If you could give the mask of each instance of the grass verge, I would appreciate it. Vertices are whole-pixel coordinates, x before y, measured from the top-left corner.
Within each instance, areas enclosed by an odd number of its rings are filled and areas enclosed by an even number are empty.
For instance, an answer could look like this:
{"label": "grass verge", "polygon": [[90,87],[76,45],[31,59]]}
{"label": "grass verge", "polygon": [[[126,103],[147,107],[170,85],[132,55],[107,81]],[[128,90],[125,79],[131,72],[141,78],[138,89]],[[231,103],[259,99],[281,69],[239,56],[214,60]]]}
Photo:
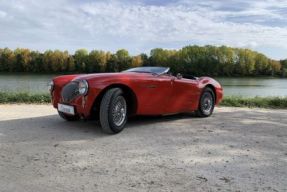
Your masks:
{"label": "grass verge", "polygon": [[[233,96],[226,96],[221,103],[220,106],[240,107],[259,108],[266,108],[283,109],[287,109],[287,97],[259,97],[249,98]],[[4,92],[0,92],[0,104],[15,103],[36,103],[41,104],[50,103],[51,99],[50,94],[46,93],[41,94],[22,93]]]}
{"label": "grass verge", "polygon": [[36,93],[38,94],[32,93],[34,94],[23,92],[25,93],[4,92],[0,92],[0,104],[11,103],[40,103],[38,104],[45,103],[50,103],[51,101],[50,94],[46,93]]}
{"label": "grass verge", "polygon": [[259,108],[264,108],[283,109],[287,109],[287,97],[259,97],[249,98],[234,96],[225,96],[220,106],[240,107]]}

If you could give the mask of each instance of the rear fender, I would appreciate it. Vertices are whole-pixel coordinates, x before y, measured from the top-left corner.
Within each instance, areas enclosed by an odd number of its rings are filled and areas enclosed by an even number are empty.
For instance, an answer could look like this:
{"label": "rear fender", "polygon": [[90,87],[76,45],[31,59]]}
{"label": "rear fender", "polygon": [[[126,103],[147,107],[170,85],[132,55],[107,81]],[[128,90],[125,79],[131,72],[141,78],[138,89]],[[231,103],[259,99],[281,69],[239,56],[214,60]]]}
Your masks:
{"label": "rear fender", "polygon": [[201,77],[197,80],[199,80],[199,88],[201,89],[201,93],[204,89],[204,88],[209,87],[212,89],[213,89],[215,96],[215,104],[218,105],[221,101],[223,98],[223,91],[222,87],[215,79],[208,77]]}

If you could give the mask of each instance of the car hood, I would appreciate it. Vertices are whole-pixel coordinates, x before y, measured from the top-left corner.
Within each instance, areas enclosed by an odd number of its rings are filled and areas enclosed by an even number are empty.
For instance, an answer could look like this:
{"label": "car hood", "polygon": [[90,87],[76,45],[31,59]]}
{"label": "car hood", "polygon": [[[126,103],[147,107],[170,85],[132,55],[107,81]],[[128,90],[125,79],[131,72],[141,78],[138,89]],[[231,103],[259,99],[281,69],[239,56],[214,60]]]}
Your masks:
{"label": "car hood", "polygon": [[120,72],[118,73],[100,73],[88,74],[84,74],[76,76],[73,80],[79,80],[83,79],[85,80],[102,79],[106,79],[111,78],[115,79],[120,78],[130,78],[141,77],[149,75],[152,75],[150,74],[137,73],[127,72]]}

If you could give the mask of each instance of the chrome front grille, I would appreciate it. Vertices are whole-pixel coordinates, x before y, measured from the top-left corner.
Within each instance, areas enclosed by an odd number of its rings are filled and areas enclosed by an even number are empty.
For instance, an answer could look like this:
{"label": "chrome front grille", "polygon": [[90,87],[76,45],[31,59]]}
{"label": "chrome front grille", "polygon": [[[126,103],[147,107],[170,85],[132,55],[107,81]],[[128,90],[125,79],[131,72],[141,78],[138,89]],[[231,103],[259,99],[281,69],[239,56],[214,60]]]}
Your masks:
{"label": "chrome front grille", "polygon": [[67,103],[71,101],[77,96],[79,95],[78,90],[78,82],[77,82],[71,81],[73,82],[70,82],[64,86],[61,92],[62,102]]}

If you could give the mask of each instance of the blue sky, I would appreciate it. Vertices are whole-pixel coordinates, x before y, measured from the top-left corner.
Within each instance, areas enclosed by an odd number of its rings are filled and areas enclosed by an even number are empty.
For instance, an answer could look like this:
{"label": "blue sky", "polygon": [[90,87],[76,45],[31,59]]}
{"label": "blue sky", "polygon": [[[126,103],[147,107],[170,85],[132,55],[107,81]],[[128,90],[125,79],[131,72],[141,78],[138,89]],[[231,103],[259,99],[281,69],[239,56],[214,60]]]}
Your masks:
{"label": "blue sky", "polygon": [[226,1],[220,0],[130,0],[46,0],[0,0],[0,47],[16,48],[21,47],[43,51],[47,49],[69,50],[72,54],[78,48],[99,49],[110,51],[115,51],[121,48],[127,49],[131,54],[148,53],[153,48],[160,47],[170,49],[177,49],[187,45],[225,45],[235,47],[250,48],[263,53],[272,58],[277,59],[287,58],[287,0],[230,0]]}

